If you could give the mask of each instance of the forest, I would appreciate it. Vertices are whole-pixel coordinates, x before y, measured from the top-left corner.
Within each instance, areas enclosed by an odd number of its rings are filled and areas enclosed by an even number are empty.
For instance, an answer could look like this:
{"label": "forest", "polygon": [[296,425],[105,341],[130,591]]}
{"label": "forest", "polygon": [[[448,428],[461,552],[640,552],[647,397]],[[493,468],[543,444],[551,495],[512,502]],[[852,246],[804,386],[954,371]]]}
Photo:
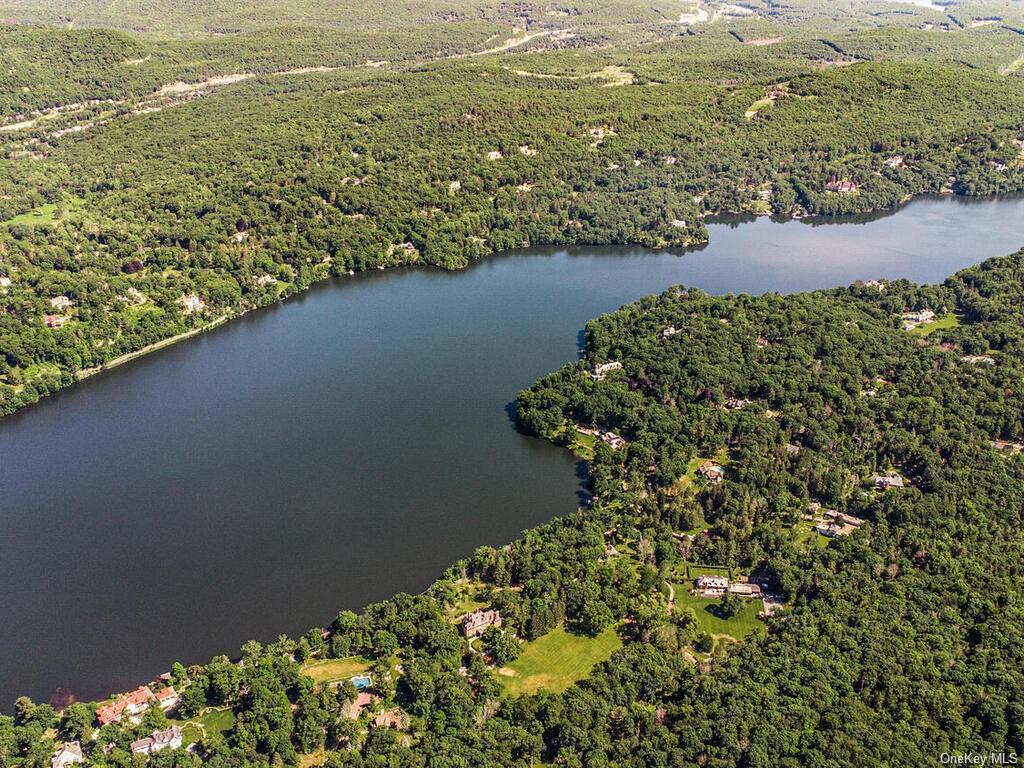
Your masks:
{"label": "forest", "polygon": [[[47,768],[60,744],[76,742],[86,765],[115,768],[587,766],[841,766],[937,764],[942,753],[1024,753],[1024,535],[1024,251],[962,271],[936,286],[881,281],[810,293],[713,296],[679,285],[589,322],[582,355],[518,395],[517,426],[587,460],[589,501],[578,510],[455,563],[423,594],[402,594],[338,616],[298,637],[255,642],[202,664],[174,663],[157,685],[181,697],[175,707],[100,725],[96,711],[112,702],[36,703],[23,696],[0,719],[0,768]],[[922,7],[890,3],[566,4],[427,2],[401,10],[375,0],[341,14],[336,3],[140,0],[130,11],[102,1],[9,0],[0,38],[0,412],[7,415],[149,347],[284,299],[319,281],[386,267],[459,269],[496,251],[532,246],[624,243],[680,249],[707,241],[706,218],[724,212],[798,217],[875,211],[923,194],[995,195],[1024,189],[1024,14],[1011,2]],[[181,728],[187,748],[135,755],[132,744],[169,725]],[[766,596],[702,598],[694,582],[715,574]],[[493,623],[470,639],[463,617],[479,612]]]}
{"label": "forest", "polygon": [[[91,765],[131,766],[130,741],[169,722],[189,726],[214,712],[228,715],[226,726],[201,732],[194,749],[158,752],[152,765],[503,766],[526,765],[921,765],[946,752],[1021,752],[1024,643],[1021,599],[1024,397],[1024,258],[1024,251],[965,270],[937,286],[898,281],[793,295],[717,296],[677,287],[588,323],[584,358],[542,379],[518,398],[518,418],[522,428],[580,451],[575,427],[612,429],[626,441],[616,449],[598,441],[589,453],[592,504],[500,548],[482,547],[419,595],[399,595],[293,639],[247,643],[237,658],[217,657],[204,666],[173,665],[167,678],[183,695],[172,718],[152,708],[137,725],[110,723],[94,734],[95,704],[75,703],[58,715],[51,706],[19,698],[13,716],[0,718],[0,765],[44,766],[57,738],[82,740]],[[693,609],[673,610],[665,585],[682,563],[751,574],[785,605],[739,644],[708,635]],[[588,676],[564,690],[509,696],[497,671],[562,627],[581,639],[615,631],[622,644]],[[334,663],[372,675],[375,702],[396,716],[390,725],[349,713],[358,694],[351,682],[330,683],[312,671]],[[805,538],[799,529],[814,503],[864,522],[848,536]],[[470,643],[456,630],[456,619],[470,604],[500,611],[504,623]],[[720,483],[693,477],[689,467],[700,456],[716,456],[726,470]],[[905,313],[933,311],[932,324],[906,331]],[[613,361],[622,366],[595,378],[594,365]],[[901,477],[899,486],[880,489],[878,475]],[[727,617],[736,607],[725,598],[715,610]]]}
{"label": "forest", "polygon": [[[410,265],[457,269],[498,250],[541,245],[631,244],[676,248],[706,242],[705,216],[738,211],[777,216],[843,214],[891,207],[917,194],[987,195],[1017,191],[1024,185],[1024,80],[995,66],[1014,57],[1022,36],[1003,26],[977,26],[947,44],[948,32],[861,22],[839,36],[819,37],[820,19],[802,28],[760,17],[615,47],[568,29],[532,27],[524,47],[482,56],[465,55],[504,38],[490,22],[464,21],[447,37],[429,27],[372,34],[344,28],[312,36],[295,29],[259,29],[239,35],[171,40],[117,31],[3,27],[8,123],[0,127],[0,412],[5,415],[153,345],[285,298],[317,281],[368,269]],[[747,42],[773,30],[789,37],[770,46]]]}

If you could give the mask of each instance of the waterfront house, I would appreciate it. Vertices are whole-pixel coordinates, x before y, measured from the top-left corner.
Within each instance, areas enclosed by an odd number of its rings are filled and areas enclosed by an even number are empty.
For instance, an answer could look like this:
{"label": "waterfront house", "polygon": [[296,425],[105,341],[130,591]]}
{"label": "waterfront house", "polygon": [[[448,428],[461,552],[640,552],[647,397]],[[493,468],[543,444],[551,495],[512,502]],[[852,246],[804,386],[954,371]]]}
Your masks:
{"label": "waterfront house", "polygon": [[622,369],[622,365],[621,362],[615,361],[595,365],[590,377],[596,381],[603,380],[609,372]]}
{"label": "waterfront house", "polygon": [[841,194],[849,194],[854,192],[858,189],[854,182],[847,180],[839,180],[833,177],[826,182],[825,187],[826,191]]}
{"label": "waterfront house", "polygon": [[866,287],[874,288],[880,292],[884,292],[886,290],[887,286],[885,282],[877,279],[873,279],[865,282]]}
{"label": "waterfront house", "polygon": [[477,610],[462,617],[461,622],[461,628],[465,637],[469,638],[473,638],[481,636],[487,628],[492,626],[496,627],[500,627],[502,623],[502,619],[499,611],[495,610]]}
{"label": "waterfront house", "polygon": [[129,716],[133,716],[141,714],[149,708],[152,702],[156,701],[156,698],[150,689],[145,686],[141,686],[124,696],[125,705],[124,710]]}
{"label": "waterfront house", "polygon": [[173,708],[178,704],[180,697],[173,686],[167,686],[155,694],[155,698],[158,705],[162,710],[167,711]]}
{"label": "waterfront house", "polygon": [[125,703],[123,698],[118,698],[109,704],[98,707],[96,713],[97,721],[101,727],[120,720],[124,711]]}
{"label": "waterfront house", "polygon": [[185,314],[193,314],[200,311],[206,307],[205,302],[195,293],[181,296],[177,300]]}
{"label": "waterfront house", "polygon": [[72,741],[70,742],[63,742],[51,759],[51,764],[52,768],[68,768],[72,765],[84,762],[84,758],[79,741]]}
{"label": "waterfront house", "polygon": [[600,434],[600,439],[614,450],[618,450],[625,447],[626,443],[625,439],[618,435],[610,431],[605,431]]}
{"label": "waterfront house", "polygon": [[886,475],[874,475],[873,480],[874,484],[877,489],[884,490],[890,488],[904,488],[904,479],[898,473],[890,473]]}
{"label": "waterfront house", "polygon": [[179,749],[182,744],[182,729],[178,726],[172,726],[163,730],[154,730],[150,736],[132,742],[130,751],[134,754],[144,754],[149,755],[167,749]]}

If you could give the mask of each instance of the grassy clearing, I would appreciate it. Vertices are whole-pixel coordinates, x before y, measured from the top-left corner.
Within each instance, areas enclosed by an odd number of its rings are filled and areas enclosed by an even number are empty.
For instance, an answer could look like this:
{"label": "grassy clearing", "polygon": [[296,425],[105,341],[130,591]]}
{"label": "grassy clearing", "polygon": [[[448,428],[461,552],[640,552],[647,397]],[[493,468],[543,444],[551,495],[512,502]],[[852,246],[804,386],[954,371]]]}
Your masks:
{"label": "grassy clearing", "polygon": [[554,692],[562,692],[589,674],[595,665],[607,659],[623,645],[614,627],[610,627],[594,638],[571,634],[560,626],[543,636],[526,644],[521,657],[502,671],[509,674],[499,673],[498,679],[506,694],[513,696],[535,693],[542,689]]}
{"label": "grassy clearing", "polygon": [[736,615],[729,619],[723,619],[710,610],[719,604],[719,600],[703,598],[689,593],[691,584],[674,584],[676,592],[675,612],[678,614],[687,608],[692,608],[696,614],[698,626],[716,637],[723,636],[739,641],[757,632],[764,632],[764,625],[758,617],[759,613],[763,611],[763,601],[759,599],[743,600],[743,607]]}
{"label": "grassy clearing", "polygon": [[22,375],[25,381],[34,381],[45,376],[59,376],[61,371],[57,364],[46,362],[36,363],[31,364],[25,368]]}
{"label": "grassy clearing", "polygon": [[59,218],[58,214],[73,213],[84,206],[85,200],[81,198],[72,198],[61,203],[53,203],[45,204],[25,213],[20,214],[0,223],[3,226],[30,226],[51,224]]}
{"label": "grassy clearing", "polygon": [[202,714],[189,720],[178,721],[171,718],[170,723],[179,725],[183,732],[183,742],[187,744],[195,742],[199,742],[215,733],[226,734],[233,728],[236,720],[234,713],[230,708],[216,708],[208,710]]}
{"label": "grassy clearing", "polygon": [[473,611],[486,608],[488,603],[477,598],[484,585],[481,583],[474,584],[466,584],[460,590],[457,600],[448,611],[449,616],[453,619],[455,619]]}
{"label": "grassy clearing", "polygon": [[950,313],[939,318],[933,322],[921,324],[909,331],[912,335],[926,336],[935,331],[944,330],[948,330],[957,327],[961,324],[961,320],[956,314]]}
{"label": "grassy clearing", "polygon": [[824,548],[828,546],[829,539],[815,531],[813,521],[801,520],[793,527],[794,535],[794,542],[798,545],[812,546],[819,548]]}
{"label": "grassy clearing", "polygon": [[683,490],[692,486],[696,483],[698,478],[697,471],[701,465],[710,462],[720,465],[724,467],[728,464],[729,458],[728,450],[724,448],[718,451],[712,456],[695,456],[688,462],[685,473],[677,480],[676,485],[679,490]]}
{"label": "grassy clearing", "polygon": [[760,110],[771,107],[773,102],[772,100],[766,97],[753,102],[748,108],[745,113],[745,117],[749,120],[753,118]]}
{"label": "grassy clearing", "polygon": [[311,662],[303,665],[302,672],[316,682],[335,682],[341,680],[346,680],[356,675],[366,673],[374,662],[361,656],[354,656],[341,659],[334,659]]}

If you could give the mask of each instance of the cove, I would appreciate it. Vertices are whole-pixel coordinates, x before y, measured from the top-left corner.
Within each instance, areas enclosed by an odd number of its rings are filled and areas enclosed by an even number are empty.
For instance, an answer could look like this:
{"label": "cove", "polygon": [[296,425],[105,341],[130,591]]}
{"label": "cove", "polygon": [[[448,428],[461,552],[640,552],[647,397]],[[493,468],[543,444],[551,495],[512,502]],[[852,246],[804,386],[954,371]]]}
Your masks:
{"label": "cove", "polygon": [[1024,246],[1024,200],[918,199],[890,214],[830,221],[723,220],[710,225],[710,245],[687,253],[618,248],[536,249],[491,257],[461,272],[416,269],[375,272],[321,284],[301,295],[82,382],[0,423],[0,709],[23,693],[43,701],[59,687],[87,700],[132,687],[169,668],[171,661],[202,662],[219,653],[233,655],[247,638],[266,640],[329,623],[340,608],[355,609],[399,591],[420,592],[448,565],[480,545],[505,543],[527,528],[574,509],[582,490],[582,469],[567,452],[515,432],[507,411],[518,391],[577,355],[581,331],[587,319],[678,283],[717,293],[809,290],[878,277],[935,282],[968,265]]}

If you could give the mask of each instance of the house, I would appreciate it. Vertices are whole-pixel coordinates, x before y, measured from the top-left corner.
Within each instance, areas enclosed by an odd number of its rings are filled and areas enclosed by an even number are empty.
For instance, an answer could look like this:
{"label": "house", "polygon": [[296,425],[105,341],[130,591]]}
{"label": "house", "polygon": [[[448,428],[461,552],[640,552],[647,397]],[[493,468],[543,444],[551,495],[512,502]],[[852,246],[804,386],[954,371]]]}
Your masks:
{"label": "house", "polygon": [[63,327],[69,319],[67,316],[51,314],[46,314],[44,317],[44,321],[47,327],[57,329]]}
{"label": "house", "polygon": [[707,462],[698,467],[698,474],[702,476],[712,484],[717,484],[724,478],[725,472],[724,468],[711,462]]}
{"label": "house", "polygon": [[97,708],[96,716],[98,722],[101,727],[111,723],[120,721],[125,708],[125,702],[123,698],[118,698],[109,704]]}
{"label": "house", "polygon": [[51,759],[51,764],[52,768],[67,768],[72,765],[79,764],[84,762],[84,758],[79,741],[73,741],[71,742],[63,742]]}
{"label": "house", "polygon": [[173,686],[167,686],[156,693],[155,698],[158,705],[162,710],[167,711],[173,708],[179,703],[180,697]]}
{"label": "house", "polygon": [[667,339],[675,335],[680,332],[675,326],[671,325],[662,330],[660,333],[660,337],[663,339]]}
{"label": "house", "polygon": [[901,316],[905,330],[911,330],[921,324],[932,322],[935,318],[935,313],[929,309],[916,310],[918,311],[905,312]]}
{"label": "house", "polygon": [[755,343],[758,348],[763,349],[769,346],[770,343],[768,339],[763,336],[759,336],[756,340]]}
{"label": "house", "polygon": [[823,523],[816,524],[814,528],[819,534],[832,538],[842,535],[842,527],[834,523]]}
{"label": "house", "polygon": [[152,702],[156,701],[156,698],[150,689],[145,686],[141,686],[130,693],[124,695],[123,699],[125,703],[124,710],[129,716],[138,715],[148,710]]}
{"label": "house", "polygon": [[172,726],[164,730],[154,730],[150,736],[132,742],[131,749],[132,754],[153,754],[164,749],[178,749],[182,744],[182,729],[178,726]]}
{"label": "house", "polygon": [[729,588],[729,582],[727,578],[722,576],[705,575],[698,577],[695,581],[695,586],[702,597],[710,598],[723,596]]}
{"label": "house", "polygon": [[750,400],[749,399],[734,397],[729,397],[725,403],[725,407],[730,410],[736,410],[741,409],[750,404]]}
{"label": "house", "polygon": [[625,439],[618,435],[610,431],[605,431],[600,434],[600,439],[614,450],[618,450],[625,447],[626,443]]}
{"label": "house", "polygon": [[972,364],[978,364],[995,365],[996,363],[995,359],[987,355],[968,355],[961,357],[961,361]]}
{"label": "house", "polygon": [[605,556],[609,558],[615,556],[619,554],[617,548],[611,543],[606,541],[604,549]]}
{"label": "house", "polygon": [[461,628],[464,635],[468,638],[473,638],[481,636],[487,628],[492,626],[496,627],[500,627],[502,623],[500,612],[496,610],[478,610],[464,616],[461,621]]}
{"label": "house", "polygon": [[405,727],[405,719],[400,709],[393,709],[380,712],[372,721],[373,726],[379,728],[384,728],[401,729]]}
{"label": "house", "polygon": [[357,719],[363,710],[373,707],[381,701],[381,697],[373,693],[365,691],[361,691],[350,705],[347,713],[348,719]]}
{"label": "house", "polygon": [[851,181],[847,180],[839,180],[833,177],[826,182],[825,187],[825,191],[841,194],[849,194],[855,192],[857,189],[857,185]]}
{"label": "house", "polygon": [[865,281],[865,286],[876,289],[880,292],[884,292],[887,287],[887,282],[875,279]]}
{"label": "house", "polygon": [[12,278],[5,276],[0,276],[0,288],[6,288],[12,286]]}
{"label": "house", "polygon": [[762,596],[762,591],[759,584],[748,582],[743,583],[733,583],[728,587],[728,591],[732,594],[742,597],[747,597],[756,598]]}
{"label": "house", "polygon": [[487,153],[487,160],[496,160],[501,159],[504,155],[499,151],[493,150]]}
{"label": "house", "polygon": [[72,300],[67,295],[59,295],[50,299],[51,306],[55,309],[66,310],[73,306]]}
{"label": "house", "polygon": [[601,364],[596,364],[591,374],[591,378],[596,381],[603,380],[609,372],[622,369],[622,366],[621,362],[615,361]]}
{"label": "house", "polygon": [[791,443],[787,443],[785,448],[787,455],[794,456],[799,454],[801,450],[800,446]]}
{"label": "house", "polygon": [[884,161],[884,166],[891,169],[900,168],[905,167],[905,161],[903,155],[895,155],[888,158]]}
{"label": "house", "polygon": [[193,314],[200,311],[206,307],[205,302],[195,293],[181,296],[177,301],[182,307],[184,314]]}
{"label": "house", "polygon": [[874,484],[877,489],[900,488],[904,488],[904,480],[899,474],[893,473],[885,475],[874,475],[873,480]]}

